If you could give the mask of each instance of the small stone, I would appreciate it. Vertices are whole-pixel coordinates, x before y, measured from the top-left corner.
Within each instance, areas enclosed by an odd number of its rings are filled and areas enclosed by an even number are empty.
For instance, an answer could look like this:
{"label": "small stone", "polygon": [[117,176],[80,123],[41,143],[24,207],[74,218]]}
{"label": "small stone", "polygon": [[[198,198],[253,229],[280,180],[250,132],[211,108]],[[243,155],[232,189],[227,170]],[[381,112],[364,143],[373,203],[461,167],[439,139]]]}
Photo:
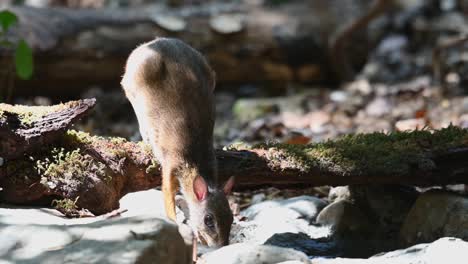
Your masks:
{"label": "small stone", "polygon": [[459,118],[459,123],[458,125],[463,128],[468,128],[468,114],[463,114],[465,115],[461,115]]}
{"label": "small stone", "polygon": [[370,94],[372,91],[372,87],[367,79],[359,79],[355,81],[354,81],[347,85],[346,90],[353,93],[357,93],[365,96]]}
{"label": "small stone", "polygon": [[412,119],[400,120],[396,122],[395,127],[398,131],[409,131],[413,130],[420,129],[424,128],[426,125],[426,123],[424,119],[420,118],[414,118],[416,119]]}
{"label": "small stone", "polygon": [[324,111],[315,111],[306,115],[309,120],[309,127],[313,133],[322,133],[324,129],[323,130],[324,125],[325,125],[331,121],[331,118],[329,113]]}
{"label": "small stone", "polygon": [[240,14],[223,14],[211,18],[209,22],[211,28],[215,31],[222,34],[230,34],[240,32],[244,27],[244,23],[245,18],[244,15]]}
{"label": "small stone", "polygon": [[317,217],[317,223],[324,225],[331,226],[334,234],[339,237],[357,236],[357,235],[361,236],[364,234],[368,234],[372,232],[374,228],[370,221],[360,209],[352,203],[348,201],[344,200],[339,200],[330,204],[323,209]]}
{"label": "small stone", "polygon": [[305,128],[309,128],[315,133],[319,133],[323,130],[323,126],[330,122],[331,118],[329,113],[325,111],[314,111],[308,113],[304,115],[298,114],[296,113],[286,112],[282,114],[282,119],[285,126],[291,128],[300,129]]}
{"label": "small stone", "polygon": [[255,264],[259,263],[266,264],[275,264],[281,262],[293,260],[299,261],[302,263],[310,263],[307,256],[303,253],[292,249],[266,245],[257,245],[245,243],[239,243],[223,247],[219,249],[201,256],[197,263],[204,264],[216,264],[220,263],[227,264]]}
{"label": "small stone", "polygon": [[394,52],[398,52],[400,51],[408,45],[408,40],[406,36],[402,35],[390,35],[382,40],[378,46],[377,49],[377,54],[380,56],[384,56],[390,53]]}
{"label": "small stone", "polygon": [[2,157],[0,157],[0,167],[3,166],[4,162],[4,158]]}
{"label": "small stone", "polygon": [[157,24],[164,29],[165,29],[172,32],[179,32],[185,30],[186,26],[186,22],[183,18],[175,16],[158,14],[157,16],[153,17],[153,21]]}
{"label": "small stone", "polygon": [[367,115],[375,117],[381,117],[390,113],[391,113],[392,107],[392,106],[387,98],[382,97],[378,97],[371,101],[367,106],[365,112],[366,110]]}
{"label": "small stone", "polygon": [[339,200],[348,200],[348,202],[351,198],[351,196],[350,191],[348,186],[337,186],[339,187],[334,187],[330,189],[328,197],[328,199],[331,203],[332,202]]}
{"label": "small stone", "polygon": [[336,103],[344,102],[348,97],[348,96],[347,92],[343,91],[332,91],[329,96],[331,101],[332,101]]}
{"label": "small stone", "polygon": [[450,84],[458,85],[460,82],[460,77],[458,73],[450,72],[452,73],[448,73],[445,77],[446,82]]}

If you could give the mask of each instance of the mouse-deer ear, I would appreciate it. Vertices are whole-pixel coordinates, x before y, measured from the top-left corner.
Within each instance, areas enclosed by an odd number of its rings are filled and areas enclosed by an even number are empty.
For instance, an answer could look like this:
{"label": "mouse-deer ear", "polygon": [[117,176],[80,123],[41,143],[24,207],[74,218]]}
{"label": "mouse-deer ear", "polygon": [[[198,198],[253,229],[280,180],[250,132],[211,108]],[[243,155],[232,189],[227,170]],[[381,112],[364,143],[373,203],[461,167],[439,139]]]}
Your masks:
{"label": "mouse-deer ear", "polygon": [[195,194],[198,201],[203,201],[206,197],[208,192],[208,188],[206,183],[204,179],[200,176],[196,176],[196,177],[193,183],[193,189]]}
{"label": "mouse-deer ear", "polygon": [[223,190],[226,195],[230,194],[234,185],[234,176],[231,176],[226,182],[223,187]]}

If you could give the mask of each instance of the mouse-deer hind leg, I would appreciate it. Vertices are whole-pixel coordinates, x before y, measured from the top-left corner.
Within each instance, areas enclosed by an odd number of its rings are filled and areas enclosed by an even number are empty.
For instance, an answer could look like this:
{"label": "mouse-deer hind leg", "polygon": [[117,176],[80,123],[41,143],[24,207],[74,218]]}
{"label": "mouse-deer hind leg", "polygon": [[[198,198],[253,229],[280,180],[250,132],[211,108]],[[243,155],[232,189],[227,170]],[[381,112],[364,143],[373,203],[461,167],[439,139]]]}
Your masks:
{"label": "mouse-deer hind leg", "polygon": [[165,208],[166,214],[168,218],[174,221],[176,221],[175,195],[176,195],[178,188],[178,183],[176,175],[174,175],[174,171],[171,167],[170,169],[163,169],[162,180],[162,188],[164,199]]}

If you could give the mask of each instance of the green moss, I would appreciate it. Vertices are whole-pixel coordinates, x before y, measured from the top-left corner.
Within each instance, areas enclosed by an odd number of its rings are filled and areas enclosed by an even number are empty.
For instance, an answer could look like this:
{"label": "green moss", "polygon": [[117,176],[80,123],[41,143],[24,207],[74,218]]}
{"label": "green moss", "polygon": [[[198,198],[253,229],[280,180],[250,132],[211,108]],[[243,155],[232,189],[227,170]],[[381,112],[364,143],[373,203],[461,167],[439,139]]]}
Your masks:
{"label": "green moss", "polygon": [[117,137],[113,137],[109,139],[110,142],[114,144],[122,144],[128,142],[125,138]]}
{"label": "green moss", "polygon": [[[73,130],[69,130],[66,134],[65,139],[66,145],[77,146],[88,145],[92,145],[93,148],[100,149],[109,158],[113,160],[118,160],[126,158],[134,162],[139,162],[138,159],[147,156],[152,157],[152,151],[150,146],[141,141],[135,144],[126,140],[127,139],[116,137],[108,137],[92,136],[87,133]],[[159,168],[159,163],[154,159],[149,162],[146,158],[144,163],[149,163],[146,168],[146,173],[155,173]],[[142,151],[144,155],[140,155]]]}
{"label": "green moss", "polygon": [[68,198],[60,199],[56,199],[52,201],[51,206],[55,208],[57,210],[63,213],[65,216],[70,217],[75,217],[79,216],[79,212],[78,208],[77,203],[79,196],[73,200]]}
{"label": "green moss", "polygon": [[60,199],[56,199],[52,201],[51,205],[55,208],[61,211],[63,210],[66,211],[70,211],[75,210],[78,208],[76,204],[79,198],[79,195],[75,200],[67,199],[69,198]]}
{"label": "green moss", "polygon": [[430,155],[441,153],[455,147],[468,146],[468,130],[453,126],[444,129],[432,131],[428,130],[420,130],[408,132],[396,132],[388,134],[379,133],[348,135],[336,140],[306,145],[292,145],[276,143],[258,144],[252,148],[266,150],[266,154],[269,160],[276,165],[307,171],[312,167],[316,167],[330,171],[335,171],[346,175],[350,174],[355,175],[363,173],[375,174],[384,173],[391,175],[407,175],[413,166],[418,166],[419,169],[428,170],[435,166]]}
{"label": "green moss", "polygon": [[70,140],[74,142],[85,144],[91,144],[93,141],[93,137],[89,135],[90,134],[85,132],[73,130],[68,130],[66,133],[66,139]]}
{"label": "green moss", "polygon": [[152,174],[156,172],[157,170],[158,172],[159,164],[156,160],[152,159],[150,165],[146,167],[146,170],[145,170],[147,174]]}
{"label": "green moss", "polygon": [[143,141],[139,141],[138,143],[137,141],[137,146],[148,155],[152,155],[152,151],[151,146],[147,144]]}
{"label": "green moss", "polygon": [[248,150],[252,149],[252,145],[249,144],[245,142],[239,141],[241,142],[235,142],[229,145],[224,147],[223,150],[227,151],[244,150]]}
{"label": "green moss", "polygon": [[127,156],[126,150],[123,145],[128,142],[126,139],[118,137],[109,137],[109,138],[98,136],[92,136],[88,133],[80,131],[68,130],[65,137],[66,144],[74,145],[78,144],[85,145],[91,145],[102,148],[105,152],[105,153],[110,155],[117,159],[123,158]]}
{"label": "green moss", "polygon": [[109,183],[110,180],[106,172],[106,166],[102,163],[95,160],[87,154],[82,153],[80,149],[68,150],[61,148],[53,148],[50,154],[45,158],[37,160],[35,168],[36,168],[37,172],[41,177],[41,183],[51,189],[64,186],[74,186],[82,184],[88,178],[95,175]]}
{"label": "green moss", "polygon": [[22,125],[26,126],[30,126],[33,122],[50,113],[59,111],[76,103],[77,102],[71,102],[66,104],[61,104],[50,106],[30,106],[18,105],[0,104],[0,118],[3,118],[6,112],[17,114],[20,121]]}
{"label": "green moss", "polygon": [[[146,156],[152,157],[153,154],[150,145],[149,145],[142,141],[140,141],[136,143],[137,146],[144,154]],[[159,169],[159,163],[156,159],[152,159],[150,164],[146,167],[146,170],[145,170],[147,174],[151,174],[156,173]]]}

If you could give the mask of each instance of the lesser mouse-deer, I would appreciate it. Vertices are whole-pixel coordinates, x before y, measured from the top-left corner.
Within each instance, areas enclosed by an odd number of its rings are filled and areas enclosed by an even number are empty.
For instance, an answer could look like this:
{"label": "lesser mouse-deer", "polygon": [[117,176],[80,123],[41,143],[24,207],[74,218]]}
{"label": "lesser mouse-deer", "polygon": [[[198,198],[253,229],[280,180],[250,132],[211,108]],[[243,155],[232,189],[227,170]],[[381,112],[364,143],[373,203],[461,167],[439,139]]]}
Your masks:
{"label": "lesser mouse-deer", "polygon": [[233,216],[226,197],[234,184],[232,176],[223,185],[218,177],[216,159],[213,144],[213,133],[215,117],[214,91],[215,85],[215,74],[202,55],[197,51],[180,40],[168,38],[158,38],[136,48],[129,56],[121,84],[135,111],[143,140],[149,144],[162,167],[162,188],[167,216],[175,221],[176,217],[175,204],[175,196],[180,187],[189,209],[189,223],[199,241],[210,246],[228,245]]}

